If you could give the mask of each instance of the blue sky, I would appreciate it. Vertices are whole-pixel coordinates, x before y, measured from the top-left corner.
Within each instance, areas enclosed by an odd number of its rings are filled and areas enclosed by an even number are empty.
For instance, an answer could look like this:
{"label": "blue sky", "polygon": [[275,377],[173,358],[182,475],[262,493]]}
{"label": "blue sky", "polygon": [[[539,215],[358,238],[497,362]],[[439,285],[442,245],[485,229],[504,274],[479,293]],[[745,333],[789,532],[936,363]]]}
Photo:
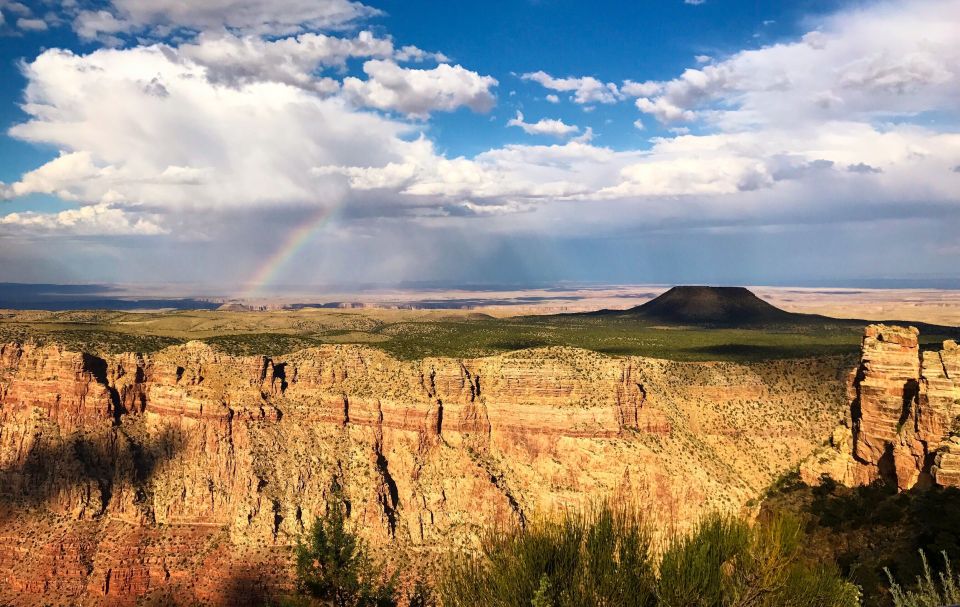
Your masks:
{"label": "blue sky", "polygon": [[188,5],[168,0],[119,0],[60,2],[0,0],[0,252],[0,281],[200,282],[242,292],[355,281],[534,282],[556,281],[774,283],[958,277],[960,211],[960,107],[960,1],[946,0],[772,2],[726,0],[586,3],[570,0],[467,2],[308,0],[220,0]]}
{"label": "blue sky", "polygon": [[[804,33],[804,23],[843,4],[832,0],[789,2],[748,0],[724,1],[695,5],[674,1],[584,3],[574,0],[537,0],[439,3],[426,0],[414,2],[369,2],[386,13],[363,24],[375,32],[429,49],[436,49],[479,72],[494,75],[501,82],[498,107],[488,115],[478,115],[467,110],[433,116],[429,132],[451,155],[473,154],[513,141],[510,131],[486,128],[486,122],[500,118],[505,122],[517,109],[546,113],[590,125],[606,145],[621,149],[645,145],[651,135],[666,130],[652,120],[646,133],[621,127],[638,118],[635,109],[623,104],[600,106],[588,117],[576,106],[550,104],[543,99],[548,92],[516,75],[541,69],[561,76],[587,74],[613,82],[627,75],[640,80],[666,80],[693,64],[697,55],[723,56],[745,48],[757,47]],[[0,40],[0,78],[7,84],[0,93],[0,119],[5,129],[27,117],[19,108],[25,81],[18,62],[32,59],[46,48],[67,48],[86,53],[100,46],[96,41],[81,41],[67,25],[39,33],[17,32],[11,27]],[[3,160],[0,179],[10,182],[57,152],[43,149],[7,137],[0,139]],[[42,3],[26,2],[42,15],[47,9]],[[349,66],[356,72],[361,60]]]}
{"label": "blue sky", "polygon": [[[802,21],[838,6],[837,1],[791,2],[740,0],[690,5],[682,1],[600,2],[530,0],[486,3],[387,2],[378,5],[390,14],[382,21],[398,39],[415,40],[423,47],[437,49],[483,73],[493,74],[502,82],[496,116],[507,119],[518,109],[559,117],[591,126],[605,144],[622,150],[645,145],[651,135],[667,130],[651,120],[646,133],[624,128],[639,117],[630,104],[600,105],[587,117],[578,106],[565,105],[556,107],[544,100],[547,91],[514,75],[541,70],[560,76],[591,75],[608,82],[628,77],[639,80],[668,80],[695,62],[696,55],[724,56],[744,48],[756,47],[802,32]],[[472,120],[477,128],[482,123],[467,112],[434,117],[439,140],[454,154],[476,153],[513,140],[509,131],[479,128],[463,129],[463,119]]]}

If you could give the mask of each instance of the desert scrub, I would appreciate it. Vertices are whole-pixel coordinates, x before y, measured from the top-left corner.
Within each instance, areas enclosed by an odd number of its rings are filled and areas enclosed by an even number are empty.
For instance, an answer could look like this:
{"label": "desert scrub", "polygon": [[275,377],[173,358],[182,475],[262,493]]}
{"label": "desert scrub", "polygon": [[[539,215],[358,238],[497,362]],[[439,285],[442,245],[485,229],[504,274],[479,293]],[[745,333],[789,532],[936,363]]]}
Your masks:
{"label": "desert scrub", "polygon": [[117,354],[127,352],[154,353],[167,347],[182,344],[182,340],[162,336],[137,334],[84,327],[78,324],[77,326],[51,329],[47,327],[8,327],[0,326],[0,342],[31,343],[41,346],[56,344],[70,351],[97,353],[103,355]]}
{"label": "desert scrub", "polygon": [[859,589],[840,577],[836,569],[810,561],[802,556],[803,527],[799,519],[787,516],[772,517],[752,525],[739,518],[723,515],[713,515],[705,519],[688,535],[673,540],[665,551],[660,562],[657,589],[657,605],[668,607],[716,606],[797,607],[854,607],[860,604]]}
{"label": "desert scrub", "polygon": [[635,607],[655,605],[655,579],[648,531],[636,509],[606,505],[553,518],[538,518],[524,526],[488,531],[477,554],[449,554],[440,577],[439,590],[444,607],[514,607],[536,605],[543,607],[574,607],[584,605],[612,605]]}
{"label": "desert scrub", "polygon": [[325,515],[317,518],[305,537],[300,540],[295,549],[296,586],[299,596],[291,597],[284,603],[292,605],[329,605],[337,607],[395,607],[397,603],[396,576],[386,577],[375,565],[368,555],[365,545],[347,525],[347,503],[339,484],[335,479],[332,483]]}
{"label": "desert scrub", "polygon": [[308,336],[275,333],[254,333],[250,334],[224,335],[209,338],[204,341],[224,353],[236,356],[250,356],[254,355],[275,356],[322,345],[323,340]]}
{"label": "desert scrub", "polygon": [[859,589],[839,576],[838,571],[802,556],[803,529],[800,520],[784,516],[768,518],[752,525],[737,517],[714,515],[703,520],[690,534],[679,536],[668,542],[658,560],[652,547],[650,530],[636,508],[608,504],[531,522],[524,528],[516,527],[488,532],[478,553],[449,555],[440,575],[439,590],[445,607],[472,607],[478,605],[498,607],[569,607],[588,605],[663,607],[857,607],[860,603]]}
{"label": "desert scrub", "polygon": [[896,580],[888,568],[884,570],[890,583],[890,591],[894,607],[938,607],[948,605],[955,605],[960,603],[960,578],[953,569],[946,551],[942,552],[944,563],[944,570],[934,576],[924,551],[920,549],[919,553],[923,564],[923,575],[917,577],[914,589],[905,591]]}

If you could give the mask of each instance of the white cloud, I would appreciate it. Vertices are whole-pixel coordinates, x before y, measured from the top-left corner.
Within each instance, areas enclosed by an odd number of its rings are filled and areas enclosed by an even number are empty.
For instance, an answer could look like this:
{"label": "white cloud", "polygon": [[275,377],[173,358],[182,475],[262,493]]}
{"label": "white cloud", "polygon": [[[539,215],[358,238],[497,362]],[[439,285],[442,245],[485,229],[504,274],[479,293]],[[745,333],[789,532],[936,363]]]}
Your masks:
{"label": "white cloud", "polygon": [[339,80],[320,74],[325,69],[334,68],[342,71],[350,58],[373,58],[420,62],[430,59],[439,61],[446,58],[440,53],[430,53],[409,45],[396,50],[390,37],[379,38],[369,31],[362,31],[351,38],[312,33],[277,39],[270,39],[249,35],[236,35],[226,32],[199,34],[195,40],[170,51],[182,58],[204,66],[209,80],[235,87],[250,82],[277,82],[297,86],[324,94],[336,93],[340,88]]}
{"label": "white cloud", "polygon": [[356,111],[338,97],[320,97],[299,87],[273,82],[254,82],[238,87],[225,87],[208,81],[205,68],[160,45],[122,50],[103,49],[84,56],[57,50],[46,51],[24,69],[29,82],[23,108],[31,119],[9,130],[13,137],[54,146],[67,152],[6,188],[16,195],[45,191],[72,200],[97,203],[107,198],[117,203],[158,207],[219,209],[280,204],[336,204],[344,198],[341,186],[312,176],[309,168],[322,164],[386,163],[401,156],[408,143],[399,138],[411,130],[410,126],[370,113]]}
{"label": "white cloud", "polygon": [[[911,199],[954,204],[958,201],[950,180],[932,177],[946,170],[950,158],[960,154],[960,135],[938,134],[912,126],[890,127],[880,131],[863,123],[827,123],[822,130],[806,131],[787,128],[697,136],[688,135],[656,140],[653,149],[639,161],[624,165],[620,172],[621,182],[604,190],[600,195],[616,198],[644,196],[732,195],[766,189],[771,200],[789,193],[830,191],[826,205],[836,204],[838,199],[848,199],[853,204],[899,204]],[[823,213],[827,209],[809,199],[803,203],[810,210]],[[922,187],[915,185],[919,175],[931,176]]]}
{"label": "white cloud", "polygon": [[[601,175],[616,176],[615,170],[607,166],[613,155],[609,150],[594,147],[582,142],[572,141],[562,145],[540,146],[512,145],[483,153],[472,159],[460,157],[450,159],[437,155],[431,142],[422,138],[409,148],[403,161],[379,166],[367,164],[355,166],[318,166],[314,172],[322,175],[341,174],[347,176],[351,187],[359,190],[378,189],[392,189],[399,195],[425,200],[461,202],[465,199],[478,203],[497,205],[507,200],[522,201],[527,204],[589,194],[601,183],[595,179]],[[574,175],[575,169],[582,169],[583,175]]]}
{"label": "white cloud", "polygon": [[61,153],[59,157],[30,172],[26,173],[19,181],[5,188],[4,197],[11,198],[24,196],[35,193],[54,194],[65,200],[76,200],[75,194],[70,190],[78,183],[93,179],[103,175],[102,169],[94,165],[91,154],[85,150],[71,153]]}
{"label": "white cloud", "polygon": [[576,137],[570,140],[573,142],[583,144],[589,144],[594,138],[595,134],[592,128],[588,126],[583,133]]}
{"label": "white cloud", "polygon": [[508,121],[506,125],[518,127],[528,134],[541,135],[548,135],[556,137],[565,137],[579,131],[579,126],[565,124],[562,120],[556,119],[541,119],[534,123],[530,123],[524,122],[524,117],[522,113],[518,111],[515,118]]}
{"label": "white cloud", "polygon": [[646,128],[645,125],[641,119],[636,119],[633,123],[634,128],[638,130],[643,130]]}
{"label": "white cloud", "polygon": [[20,2],[15,1],[11,2],[4,2],[0,3],[0,7],[5,9],[20,17],[31,17],[33,14],[31,8]]}
{"label": "white cloud", "polygon": [[169,233],[156,222],[155,218],[133,215],[121,209],[112,207],[108,204],[98,204],[53,213],[19,212],[0,216],[0,230],[7,226],[11,226],[32,231],[65,233],[82,236],[118,235],[154,236]]}
{"label": "white cloud", "polygon": [[727,59],[699,69],[687,69],[679,78],[661,83],[662,92],[637,100],[638,108],[664,122],[695,119],[698,115],[720,126],[735,128],[751,125],[804,121],[815,122],[850,119],[871,120],[886,116],[908,116],[925,111],[954,108],[960,92],[960,80],[956,67],[960,62],[960,0],[917,1],[889,2],[844,11],[825,19],[821,27],[798,40],[740,52]]}
{"label": "white cloud", "polygon": [[316,71],[322,67],[343,67],[348,59],[358,57],[390,57],[395,51],[391,40],[375,37],[371,32],[363,31],[353,38],[343,38],[311,33],[271,41],[252,36],[236,36],[228,33],[202,34],[194,42],[169,51],[206,68],[207,78],[213,82],[237,86],[250,82],[278,82],[315,90],[322,93],[331,93],[339,90],[339,83],[332,79],[319,77]]}
{"label": "white cloud", "polygon": [[82,37],[93,38],[103,34],[132,33],[145,31],[161,35],[173,30],[182,29],[197,31],[219,30],[225,28],[238,32],[271,35],[286,35],[303,32],[341,28],[379,13],[376,9],[348,0],[205,0],[201,2],[185,2],[181,0],[112,0],[109,8],[96,11],[87,10],[80,12],[75,21],[75,29]]}
{"label": "white cloud", "polygon": [[559,103],[559,98],[557,95],[553,94],[549,94],[545,96],[546,101],[547,101],[554,104]]}
{"label": "white cloud", "polygon": [[684,0],[684,4],[692,5],[696,6],[704,4],[707,0]]}
{"label": "white cloud", "polygon": [[47,24],[43,19],[35,18],[19,18],[16,23],[17,27],[20,29],[30,31],[45,31],[49,28]]}
{"label": "white cloud", "polygon": [[412,45],[405,45],[398,50],[394,56],[397,61],[404,62],[422,62],[431,60],[440,63],[446,63],[450,61],[448,57],[442,53],[438,52],[429,52]]}
{"label": "white cloud", "polygon": [[618,88],[614,83],[604,83],[593,77],[578,77],[556,78],[542,71],[522,74],[522,79],[536,82],[545,88],[561,92],[573,92],[573,100],[579,104],[602,103],[606,104],[618,102],[622,97]]}
{"label": "white cloud", "polygon": [[691,110],[686,110],[679,106],[672,103],[665,97],[660,97],[653,100],[643,97],[636,99],[636,107],[645,113],[653,114],[656,118],[662,122],[671,122],[679,120],[693,120],[697,115]]}
{"label": "white cloud", "polygon": [[629,80],[625,80],[619,90],[625,95],[631,97],[649,97],[658,94],[662,89],[662,84],[654,81],[636,82]]}
{"label": "white cloud", "polygon": [[[181,47],[158,45],[97,51],[84,56],[52,49],[24,67],[29,84],[23,108],[30,120],[11,129],[13,136],[62,149],[62,155],[2,189],[6,197],[45,192],[84,205],[122,211],[157,224],[198,213],[219,213],[218,222],[240,213],[276,213],[302,207],[340,210],[345,222],[371,217],[451,224],[466,216],[485,215],[484,230],[581,231],[649,226],[668,219],[678,225],[818,221],[837,216],[870,217],[881,210],[898,217],[960,207],[960,134],[917,114],[932,110],[956,119],[956,41],[944,34],[946,18],[921,0],[914,0],[893,11],[887,3],[845,13],[799,41],[743,52],[661,83],[623,81],[622,87],[586,78],[557,79],[540,72],[525,77],[589,105],[635,96],[638,107],[663,121],[700,120],[693,132],[678,130],[639,149],[615,150],[591,143],[592,131],[555,145],[507,145],[469,157],[444,155],[424,134],[424,125],[387,117],[377,110],[421,118],[462,107],[484,112],[492,107],[495,80],[454,64],[414,70],[396,64],[402,56],[415,61],[417,53],[398,51],[390,39],[365,33],[343,38],[314,34],[265,39],[238,32],[205,33]],[[520,115],[510,123],[526,131],[570,137],[577,127],[548,119],[528,124]],[[325,73],[352,57],[364,57],[366,79],[347,77],[342,87]],[[908,28],[883,37],[877,22],[907,24]],[[18,215],[9,227],[53,221]],[[515,214],[499,223],[497,215]]]}
{"label": "white cloud", "polygon": [[622,171],[623,182],[604,191],[603,195],[617,198],[633,196],[678,196],[734,194],[742,191],[769,187],[773,182],[764,165],[756,159],[733,156],[703,157],[692,156],[650,161],[627,166]]}
{"label": "white cloud", "polygon": [[389,60],[372,60],[364,63],[363,70],[368,77],[366,81],[353,77],[344,78],[342,87],[344,96],[358,105],[384,110],[394,110],[416,118],[424,118],[434,111],[452,111],[465,106],[476,112],[487,112],[493,107],[495,100],[490,89],[498,85],[497,80],[489,76],[483,76],[457,65],[441,64],[431,70],[404,68]]}
{"label": "white cloud", "polygon": [[78,14],[73,21],[73,28],[81,38],[90,39],[106,36],[110,36],[128,31],[132,27],[131,23],[121,20],[108,10],[101,10],[95,11],[87,10]]}

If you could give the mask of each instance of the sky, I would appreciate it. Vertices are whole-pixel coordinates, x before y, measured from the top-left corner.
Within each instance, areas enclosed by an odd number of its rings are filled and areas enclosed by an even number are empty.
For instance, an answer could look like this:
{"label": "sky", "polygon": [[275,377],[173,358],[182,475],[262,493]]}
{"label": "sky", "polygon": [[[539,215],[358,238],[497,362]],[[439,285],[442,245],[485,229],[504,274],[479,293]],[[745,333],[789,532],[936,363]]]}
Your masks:
{"label": "sky", "polygon": [[246,295],[335,284],[542,284],[561,281],[621,283],[830,284],[887,278],[937,281],[960,276],[960,0],[841,1],[695,0],[618,1],[522,0],[437,2],[424,0],[209,0],[189,4],[178,0],[0,0],[0,282],[202,283]]}

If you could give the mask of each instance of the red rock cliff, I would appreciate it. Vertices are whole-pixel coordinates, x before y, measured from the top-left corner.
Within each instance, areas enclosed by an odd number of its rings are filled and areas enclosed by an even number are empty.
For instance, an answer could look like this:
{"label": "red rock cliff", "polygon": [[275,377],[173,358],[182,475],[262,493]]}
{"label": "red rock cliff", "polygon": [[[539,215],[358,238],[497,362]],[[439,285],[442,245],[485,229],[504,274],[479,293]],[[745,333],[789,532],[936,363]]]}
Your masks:
{"label": "red rock cliff", "polygon": [[860,365],[850,379],[849,396],[851,404],[848,424],[834,431],[833,448],[817,454],[800,469],[806,481],[814,483],[824,474],[848,485],[867,484],[879,479],[894,483],[901,489],[908,489],[920,483],[960,486],[960,459],[956,453],[956,439],[952,435],[960,409],[960,350],[953,341],[944,342],[943,350],[920,352],[917,329],[872,324],[865,331]]}
{"label": "red rock cliff", "polygon": [[[418,561],[419,555],[473,541],[480,528],[619,491],[639,492],[663,522],[682,524],[709,508],[738,509],[780,473],[807,454],[831,426],[843,404],[835,365],[816,361],[745,366],[610,358],[579,350],[552,348],[472,360],[434,359],[403,363],[369,347],[327,346],[276,358],[227,356],[204,345],[193,343],[147,355],[100,356],[66,351],[56,346],[5,344],[0,353],[0,604],[127,605],[145,598],[220,605],[258,604],[264,595],[289,585],[289,546],[323,507],[333,477],[345,487],[356,528],[389,559]],[[943,423],[928,415],[923,423]]]}

